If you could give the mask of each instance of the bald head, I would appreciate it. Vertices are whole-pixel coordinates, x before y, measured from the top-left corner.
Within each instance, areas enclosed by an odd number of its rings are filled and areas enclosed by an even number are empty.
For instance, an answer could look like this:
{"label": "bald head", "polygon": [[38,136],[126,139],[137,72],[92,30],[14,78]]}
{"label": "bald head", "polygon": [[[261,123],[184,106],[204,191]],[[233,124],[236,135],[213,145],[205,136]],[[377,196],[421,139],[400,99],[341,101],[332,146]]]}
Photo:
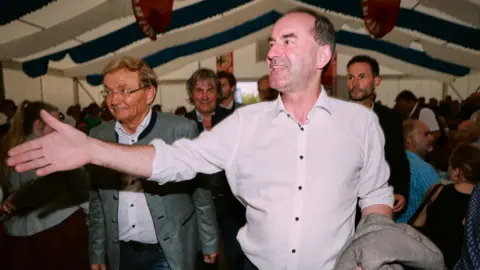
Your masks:
{"label": "bald head", "polygon": [[455,135],[455,139],[460,142],[469,144],[477,141],[479,137],[479,133],[476,126],[476,122],[473,120],[466,120],[462,122],[461,122],[458,127]]}
{"label": "bald head", "polygon": [[425,157],[425,156],[432,148],[433,137],[432,136],[427,125],[419,120],[415,120],[412,119],[404,121],[403,126],[403,132],[405,144],[405,148],[421,157]]}
{"label": "bald head", "polygon": [[278,96],[278,91],[274,89],[271,88],[269,84],[269,75],[263,75],[257,82],[258,91],[259,97],[261,101],[268,101],[275,100]]}
{"label": "bald head", "polygon": [[475,122],[472,120],[466,120],[462,122],[461,122],[458,127],[458,130],[471,131],[475,130]]}
{"label": "bald head", "polygon": [[471,115],[470,121],[471,120],[475,122],[476,129],[480,132],[480,110],[477,111]]}

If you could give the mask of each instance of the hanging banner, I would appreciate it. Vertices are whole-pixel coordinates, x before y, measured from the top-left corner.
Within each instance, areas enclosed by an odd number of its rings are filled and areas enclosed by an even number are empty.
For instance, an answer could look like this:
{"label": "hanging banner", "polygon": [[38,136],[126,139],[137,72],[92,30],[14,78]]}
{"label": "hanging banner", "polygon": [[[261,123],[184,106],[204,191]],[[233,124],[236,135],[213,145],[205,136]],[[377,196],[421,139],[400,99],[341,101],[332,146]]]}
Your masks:
{"label": "hanging banner", "polygon": [[233,66],[234,62],[233,57],[233,52],[229,52],[229,53],[223,55],[217,56],[216,60],[217,72],[223,71],[234,74],[233,73]]}
{"label": "hanging banner", "polygon": [[366,28],[373,37],[377,38],[381,38],[390,32],[395,27],[398,16],[400,9],[400,4],[401,0],[360,0],[362,14]]}
{"label": "hanging banner", "polygon": [[326,70],[323,71],[322,76],[321,83],[327,92],[329,96],[337,96],[336,82],[337,68],[337,53],[335,53],[333,57]]}
{"label": "hanging banner", "polygon": [[152,40],[156,40],[157,34],[162,33],[166,31],[170,20],[172,15],[173,5],[174,0],[132,0],[133,12],[136,18],[137,23],[144,33],[146,37],[148,37]]}

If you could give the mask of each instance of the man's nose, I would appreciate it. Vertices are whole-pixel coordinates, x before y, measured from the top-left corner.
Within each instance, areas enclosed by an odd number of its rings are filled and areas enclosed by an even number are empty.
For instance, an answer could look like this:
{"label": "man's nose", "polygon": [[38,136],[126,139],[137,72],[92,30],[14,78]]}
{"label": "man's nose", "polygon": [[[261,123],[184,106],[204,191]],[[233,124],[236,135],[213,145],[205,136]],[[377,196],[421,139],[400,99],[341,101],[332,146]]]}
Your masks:
{"label": "man's nose", "polygon": [[280,46],[276,44],[272,44],[269,49],[267,55],[267,60],[272,61],[273,58],[276,57],[280,56]]}

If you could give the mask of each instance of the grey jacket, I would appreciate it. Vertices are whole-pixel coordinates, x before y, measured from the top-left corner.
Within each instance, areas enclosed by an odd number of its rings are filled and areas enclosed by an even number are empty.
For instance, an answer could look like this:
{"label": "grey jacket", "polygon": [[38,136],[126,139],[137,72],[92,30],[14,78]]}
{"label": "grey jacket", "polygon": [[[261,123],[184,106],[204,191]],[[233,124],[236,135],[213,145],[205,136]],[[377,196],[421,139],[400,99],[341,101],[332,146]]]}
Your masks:
{"label": "grey jacket", "polygon": [[[212,196],[209,190],[197,187],[196,182],[188,181],[160,186],[156,182],[144,181],[143,187],[147,202],[154,224],[158,241],[172,270],[189,270],[195,268],[196,255],[200,249],[205,254],[217,253],[219,249],[219,233]],[[90,264],[100,264],[107,263],[110,270],[118,270],[120,261],[119,235],[117,222],[118,218],[118,200],[121,187],[120,174],[112,170],[96,166],[89,166],[88,171],[91,178],[92,188],[90,202],[89,227]],[[140,136],[137,144],[148,144],[153,138],[160,138],[170,144],[181,138],[195,138],[198,134],[195,122],[182,117],[154,112],[148,125]],[[111,121],[92,130],[91,136],[105,141],[116,142],[115,121]]]}
{"label": "grey jacket", "polygon": [[410,267],[415,269],[436,270],[442,270],[446,269],[441,251],[427,238],[412,227],[406,224],[398,224],[384,215],[376,214],[371,214],[362,218],[357,228],[357,232],[348,241],[338,256],[334,270],[356,269],[357,266],[362,266],[362,270],[397,270],[404,269],[403,267]]}

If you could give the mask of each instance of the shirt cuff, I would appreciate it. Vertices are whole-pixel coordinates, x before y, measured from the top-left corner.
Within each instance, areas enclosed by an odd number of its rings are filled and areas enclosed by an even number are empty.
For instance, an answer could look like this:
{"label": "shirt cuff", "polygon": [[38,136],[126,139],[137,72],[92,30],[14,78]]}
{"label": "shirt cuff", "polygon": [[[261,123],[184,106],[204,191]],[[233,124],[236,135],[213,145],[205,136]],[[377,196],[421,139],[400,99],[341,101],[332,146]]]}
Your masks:
{"label": "shirt cuff", "polygon": [[160,164],[162,164],[162,156],[158,153],[161,153],[165,145],[164,141],[160,139],[155,139],[150,142],[150,145],[154,146],[155,151],[155,155],[153,160],[152,163],[152,174],[150,178],[147,180],[153,180],[155,181],[160,183],[158,184],[162,184],[164,183],[158,180],[161,180],[160,173],[161,171]]}
{"label": "shirt cuff", "polygon": [[386,205],[392,208],[393,208],[394,202],[393,189],[391,186],[387,186],[378,189],[372,192],[365,197],[360,199],[359,204],[362,210],[367,207],[375,205]]}

